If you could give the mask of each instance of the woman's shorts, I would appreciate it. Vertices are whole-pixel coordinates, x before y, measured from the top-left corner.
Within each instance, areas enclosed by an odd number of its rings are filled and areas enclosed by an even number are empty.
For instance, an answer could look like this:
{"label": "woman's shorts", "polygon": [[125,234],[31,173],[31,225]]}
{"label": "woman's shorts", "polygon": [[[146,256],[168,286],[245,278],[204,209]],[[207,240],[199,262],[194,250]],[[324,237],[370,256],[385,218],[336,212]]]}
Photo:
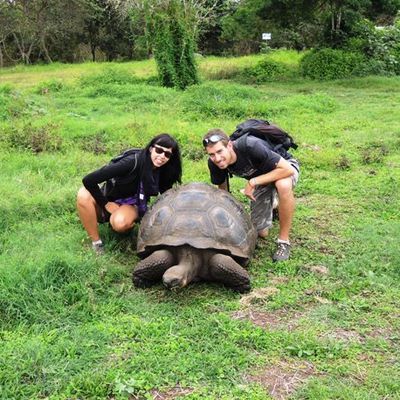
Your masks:
{"label": "woman's shorts", "polygon": [[[120,205],[131,205],[137,207],[139,214],[139,219],[141,219],[146,211],[147,211],[147,206],[146,202],[140,201],[138,201],[138,196],[133,196],[135,197],[129,197],[129,198],[113,200],[113,202],[114,202]],[[109,222],[111,214],[106,210],[105,209],[101,209],[101,213],[98,217],[98,222],[101,223],[105,223]]]}

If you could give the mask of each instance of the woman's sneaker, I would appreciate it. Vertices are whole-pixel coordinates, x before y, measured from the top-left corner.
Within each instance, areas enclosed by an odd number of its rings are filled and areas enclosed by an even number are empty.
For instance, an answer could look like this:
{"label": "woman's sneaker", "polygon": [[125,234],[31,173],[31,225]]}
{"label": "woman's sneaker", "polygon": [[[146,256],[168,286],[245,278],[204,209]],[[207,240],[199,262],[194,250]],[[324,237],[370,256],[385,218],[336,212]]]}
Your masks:
{"label": "woman's sneaker", "polygon": [[97,255],[103,255],[104,253],[104,244],[102,243],[95,243],[97,244],[92,244],[92,248],[96,254]]}
{"label": "woman's sneaker", "polygon": [[274,262],[280,261],[284,261],[289,259],[290,253],[290,244],[285,242],[278,242],[277,247],[277,249],[272,258]]}

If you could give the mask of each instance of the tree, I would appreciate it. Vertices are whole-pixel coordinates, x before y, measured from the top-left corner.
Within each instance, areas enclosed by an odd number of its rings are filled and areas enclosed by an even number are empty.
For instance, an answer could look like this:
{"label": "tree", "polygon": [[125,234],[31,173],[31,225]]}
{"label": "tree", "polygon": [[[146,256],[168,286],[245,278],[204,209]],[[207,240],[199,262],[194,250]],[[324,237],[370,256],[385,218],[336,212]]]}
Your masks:
{"label": "tree", "polygon": [[224,17],[222,22],[223,30],[222,39],[229,42],[241,53],[250,53],[258,50],[260,43],[260,36],[262,32],[272,32],[271,46],[276,47],[282,46],[297,48],[320,46],[342,47],[353,34],[353,29],[361,19],[367,17],[382,21],[393,21],[400,4],[400,0],[239,0],[235,11],[230,15]]}
{"label": "tree", "polygon": [[129,16],[125,12],[124,6],[119,2],[111,0],[88,0],[87,5],[89,11],[85,20],[85,41],[89,44],[91,51],[93,61],[96,61],[96,50],[101,49],[105,54],[108,61],[111,61],[119,57],[124,57],[129,59],[132,57],[133,37],[132,27]]}
{"label": "tree", "polygon": [[[66,51],[69,47],[75,44],[72,39],[81,28],[81,24],[85,0],[3,0],[0,17],[0,31],[2,35],[9,58],[16,62],[21,61],[26,64],[42,59],[50,63],[53,59],[50,48],[53,46],[60,49],[61,52]],[[62,59],[63,53],[54,55],[55,58]]]}
{"label": "tree", "polygon": [[237,2],[234,0],[208,0],[205,4],[205,8],[209,7],[209,11],[207,18],[203,18],[199,26],[198,33],[199,50],[203,53],[210,54],[222,54],[227,45],[221,38],[223,31],[222,21],[224,17],[231,15],[237,9]]}
{"label": "tree", "polygon": [[271,46],[276,47],[302,48],[307,47],[315,43],[320,29],[318,19],[315,18],[316,6],[316,2],[304,0],[244,0],[237,3],[237,8],[232,14],[224,17],[222,23],[223,29],[222,40],[230,42],[234,48],[234,52],[242,54],[255,52],[259,50],[261,42],[261,36],[262,32],[268,32],[272,33]]}
{"label": "tree", "polygon": [[170,0],[159,4],[153,4],[149,6],[147,16],[147,22],[159,74],[162,85],[169,87],[177,87],[184,90],[187,86],[198,83],[197,71],[194,56],[195,45],[193,27],[192,23],[193,19],[193,14],[186,9],[181,7],[182,4],[177,0]]}
{"label": "tree", "polygon": [[[196,43],[200,37],[204,40],[204,33],[216,26],[222,14],[222,10],[226,4],[235,2],[235,0],[177,0],[177,3],[186,21],[188,21],[186,28]],[[121,3],[120,11],[121,10],[130,16],[135,40],[135,46],[139,54],[152,55],[152,46],[149,29],[152,24],[149,24],[149,15],[154,15],[153,11],[167,7],[171,0],[127,0]],[[119,0],[109,0],[115,2],[119,2]]]}

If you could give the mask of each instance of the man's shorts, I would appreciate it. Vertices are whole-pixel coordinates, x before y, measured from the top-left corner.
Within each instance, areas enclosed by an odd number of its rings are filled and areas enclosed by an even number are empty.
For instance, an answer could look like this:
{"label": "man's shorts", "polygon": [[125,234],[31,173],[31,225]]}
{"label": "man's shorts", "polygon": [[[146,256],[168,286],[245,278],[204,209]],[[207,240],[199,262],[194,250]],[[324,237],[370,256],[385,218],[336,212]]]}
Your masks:
{"label": "man's shorts", "polygon": [[[277,192],[274,183],[269,184],[257,186],[254,192],[255,201],[251,201],[250,208],[251,206],[251,219],[258,232],[272,227],[273,213],[273,205],[274,197],[277,196]],[[292,166],[295,173],[291,176],[293,189],[295,187],[298,181],[299,177],[299,165],[298,161],[294,159],[289,159],[291,160],[287,160]]]}

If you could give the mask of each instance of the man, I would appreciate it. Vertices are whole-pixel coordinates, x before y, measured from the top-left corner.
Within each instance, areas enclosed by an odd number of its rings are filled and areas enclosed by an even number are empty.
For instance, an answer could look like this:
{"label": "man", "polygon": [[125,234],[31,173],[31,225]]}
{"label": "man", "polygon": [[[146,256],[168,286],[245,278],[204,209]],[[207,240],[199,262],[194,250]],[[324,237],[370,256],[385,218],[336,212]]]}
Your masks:
{"label": "man", "polygon": [[279,202],[278,208],[280,228],[276,251],[272,257],[273,261],[280,261],[287,260],[290,255],[290,244],[289,237],[295,206],[293,190],[299,175],[299,163],[290,154],[283,150],[279,154],[273,151],[266,141],[251,135],[245,135],[232,142],[222,129],[212,129],[203,137],[203,145],[209,156],[208,164],[212,183],[217,185],[221,189],[228,190],[228,173],[247,179],[246,185],[242,192],[251,200],[251,217],[260,237],[265,238],[272,224],[274,200],[277,191]]}

